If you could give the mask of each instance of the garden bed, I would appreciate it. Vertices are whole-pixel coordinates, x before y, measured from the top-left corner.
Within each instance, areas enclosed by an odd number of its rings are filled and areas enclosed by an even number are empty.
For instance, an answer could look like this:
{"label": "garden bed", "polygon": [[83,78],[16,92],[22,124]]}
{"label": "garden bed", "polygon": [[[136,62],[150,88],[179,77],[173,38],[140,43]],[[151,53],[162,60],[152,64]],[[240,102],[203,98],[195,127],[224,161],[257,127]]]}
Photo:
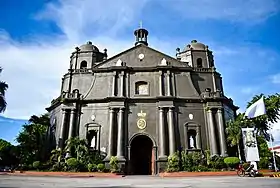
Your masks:
{"label": "garden bed", "polygon": [[19,172],[21,171],[16,171],[13,173],[7,173],[5,174],[12,175],[18,175],[35,176],[58,176],[75,177],[122,177],[124,176],[116,173],[112,173],[94,172],[56,172],[38,171],[27,171]]}
{"label": "garden bed", "polygon": [[[236,170],[232,171],[216,171],[198,172],[188,172],[184,171],[178,172],[164,172],[159,174],[160,177],[188,177],[205,176],[237,176],[237,174]],[[263,170],[259,170],[259,173],[263,174],[263,176],[271,176],[269,175],[274,174],[273,170],[269,170],[265,169]]]}

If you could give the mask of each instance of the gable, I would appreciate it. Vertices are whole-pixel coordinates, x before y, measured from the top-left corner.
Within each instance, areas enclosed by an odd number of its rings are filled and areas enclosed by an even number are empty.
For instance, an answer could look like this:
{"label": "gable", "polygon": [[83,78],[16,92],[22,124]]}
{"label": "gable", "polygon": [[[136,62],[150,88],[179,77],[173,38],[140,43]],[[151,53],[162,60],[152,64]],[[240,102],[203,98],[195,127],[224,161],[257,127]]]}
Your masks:
{"label": "gable", "polygon": [[[125,51],[115,56],[96,66],[96,68],[106,68],[114,66],[117,66],[118,62],[120,64],[121,62],[128,67],[155,67],[161,64],[163,58],[167,61],[168,65],[179,67],[187,67],[189,66],[185,63],[179,61],[174,58],[155,50],[145,45],[140,44]],[[140,54],[143,54],[141,60],[139,57]]]}

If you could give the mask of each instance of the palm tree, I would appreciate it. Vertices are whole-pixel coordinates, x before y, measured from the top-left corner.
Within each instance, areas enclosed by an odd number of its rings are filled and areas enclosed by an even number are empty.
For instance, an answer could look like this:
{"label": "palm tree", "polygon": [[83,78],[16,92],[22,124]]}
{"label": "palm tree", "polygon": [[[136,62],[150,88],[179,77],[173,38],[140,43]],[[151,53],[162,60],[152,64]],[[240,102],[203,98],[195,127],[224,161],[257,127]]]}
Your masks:
{"label": "palm tree", "polygon": [[66,144],[67,144],[65,148],[66,151],[71,152],[71,149],[75,150],[74,151],[74,156],[71,157],[76,157],[77,160],[80,161],[86,160],[87,157],[89,152],[88,147],[87,140],[85,139],[81,139],[78,137],[73,137],[67,140],[66,139]]}
{"label": "palm tree", "polygon": [[238,117],[233,121],[229,121],[227,124],[226,131],[227,135],[227,139],[230,143],[231,146],[237,146],[238,151],[238,155],[239,159],[241,159],[240,144],[240,142],[242,134],[242,129],[241,131],[242,123],[242,115],[238,115]]}
{"label": "palm tree", "polygon": [[[0,81],[0,113],[4,112],[6,108],[7,105],[5,97],[5,93],[8,88],[8,84],[2,81]],[[2,68],[0,66],[0,73],[2,72]]]}

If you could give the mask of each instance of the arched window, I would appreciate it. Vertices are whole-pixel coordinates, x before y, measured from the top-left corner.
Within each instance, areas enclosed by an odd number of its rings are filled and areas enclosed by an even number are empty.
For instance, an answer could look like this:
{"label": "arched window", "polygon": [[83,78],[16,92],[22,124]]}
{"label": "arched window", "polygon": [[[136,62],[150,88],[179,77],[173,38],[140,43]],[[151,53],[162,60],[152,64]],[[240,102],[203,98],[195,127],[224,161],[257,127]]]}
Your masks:
{"label": "arched window", "polygon": [[202,68],[202,59],[201,58],[197,58],[197,66],[198,68]]}
{"label": "arched window", "polygon": [[138,81],[140,82],[136,82],[135,85],[135,94],[140,95],[148,95],[148,89],[149,91],[148,84],[149,83],[142,81]]}
{"label": "arched window", "polygon": [[87,62],[86,61],[82,61],[80,64],[80,69],[87,69]]}
{"label": "arched window", "polygon": [[198,148],[196,146],[197,143],[196,142],[196,134],[197,136],[196,130],[190,129],[189,131],[188,129],[187,135],[188,143],[187,141],[188,145],[188,149],[194,149]]}

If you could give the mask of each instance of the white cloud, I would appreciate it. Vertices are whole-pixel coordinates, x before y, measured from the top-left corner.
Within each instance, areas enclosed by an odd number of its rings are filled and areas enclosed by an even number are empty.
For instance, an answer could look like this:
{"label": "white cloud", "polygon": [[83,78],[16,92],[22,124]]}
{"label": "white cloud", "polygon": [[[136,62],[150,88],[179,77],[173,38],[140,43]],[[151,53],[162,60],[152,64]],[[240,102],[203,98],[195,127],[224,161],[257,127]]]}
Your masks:
{"label": "white cloud", "polygon": [[270,77],[272,82],[272,83],[276,84],[280,84],[280,73],[276,74]]}
{"label": "white cloud", "polygon": [[261,21],[271,16],[279,11],[279,2],[276,0],[234,0],[236,1],[228,0],[201,0],[197,1],[191,0],[186,0],[184,1],[178,0],[176,1],[172,1],[172,5],[168,4],[168,7],[173,7],[177,11],[178,11],[188,19],[213,19],[217,20],[244,21],[248,24],[252,22]]}
{"label": "white cloud", "polygon": [[127,27],[128,25],[135,24],[135,21],[142,11],[143,8],[147,2],[147,0],[140,0],[142,1],[134,0],[117,0],[113,2],[109,0],[95,0],[94,2],[91,0],[59,0],[59,3],[51,3],[47,4],[45,10],[37,14],[36,19],[48,19],[54,21],[63,31],[70,39],[83,39],[84,36],[88,34],[95,35],[101,31],[105,35],[113,35],[117,32]]}

